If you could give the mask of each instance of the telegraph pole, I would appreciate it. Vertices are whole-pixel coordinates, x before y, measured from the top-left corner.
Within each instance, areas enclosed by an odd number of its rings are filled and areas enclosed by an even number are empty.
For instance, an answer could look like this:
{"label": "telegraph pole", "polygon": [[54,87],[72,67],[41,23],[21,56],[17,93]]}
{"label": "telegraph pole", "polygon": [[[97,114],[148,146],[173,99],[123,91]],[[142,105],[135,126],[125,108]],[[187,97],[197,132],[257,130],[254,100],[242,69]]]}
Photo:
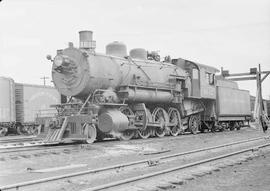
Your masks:
{"label": "telegraph pole", "polygon": [[258,67],[259,70],[256,75],[257,87],[257,93],[258,99],[255,100],[259,100],[255,103],[255,108],[257,104],[258,106],[256,107],[259,107],[258,115],[257,117],[256,115],[257,119],[259,119],[258,122],[261,126],[262,125],[262,121],[260,119],[263,114],[263,109],[264,111],[263,104],[262,92],[262,88],[261,83],[262,85],[261,76],[261,68],[260,63]]}
{"label": "telegraph pole", "polygon": [[43,80],[43,83],[45,87],[46,85],[46,80],[50,78],[48,77],[44,76],[41,78],[39,78]]}

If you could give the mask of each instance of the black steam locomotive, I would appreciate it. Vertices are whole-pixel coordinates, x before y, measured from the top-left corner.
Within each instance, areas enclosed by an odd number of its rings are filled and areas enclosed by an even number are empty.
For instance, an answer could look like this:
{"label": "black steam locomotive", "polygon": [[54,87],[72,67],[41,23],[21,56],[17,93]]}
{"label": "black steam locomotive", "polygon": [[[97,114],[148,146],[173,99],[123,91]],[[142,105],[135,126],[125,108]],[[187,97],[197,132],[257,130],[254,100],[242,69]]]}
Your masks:
{"label": "black steam locomotive", "polygon": [[145,139],[151,136],[162,137],[166,135],[176,136],[187,131],[195,134],[206,129],[214,131],[218,130],[238,128],[251,117],[249,91],[240,90],[235,82],[229,81],[216,76],[218,69],[182,59],[171,59],[167,56],[164,61],[160,61],[159,55],[155,52],[148,52],[142,48],[132,49],[128,56],[126,47],[123,43],[115,41],[106,46],[106,54],[96,53],[91,31],[80,31],[80,48],[75,48],[71,42],[68,48],[57,51],[57,55],[53,59],[48,55],[48,59],[52,61],[52,76],[55,86],[60,93],[69,98],[67,103],[55,105],[58,113],[42,130],[46,142],[62,142],[70,140],[84,140],[91,143],[97,139],[102,139],[106,137],[114,137],[124,140],[128,140],[135,137]]}

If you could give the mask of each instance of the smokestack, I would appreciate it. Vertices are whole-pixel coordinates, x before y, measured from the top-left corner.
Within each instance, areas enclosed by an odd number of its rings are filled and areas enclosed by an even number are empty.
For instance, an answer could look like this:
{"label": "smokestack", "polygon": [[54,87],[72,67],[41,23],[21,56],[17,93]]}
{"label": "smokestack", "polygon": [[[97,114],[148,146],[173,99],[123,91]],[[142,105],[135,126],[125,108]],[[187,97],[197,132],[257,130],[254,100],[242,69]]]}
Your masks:
{"label": "smokestack", "polygon": [[84,49],[88,49],[94,51],[96,47],[96,41],[93,41],[93,32],[91,31],[80,31],[79,34],[80,48]]}

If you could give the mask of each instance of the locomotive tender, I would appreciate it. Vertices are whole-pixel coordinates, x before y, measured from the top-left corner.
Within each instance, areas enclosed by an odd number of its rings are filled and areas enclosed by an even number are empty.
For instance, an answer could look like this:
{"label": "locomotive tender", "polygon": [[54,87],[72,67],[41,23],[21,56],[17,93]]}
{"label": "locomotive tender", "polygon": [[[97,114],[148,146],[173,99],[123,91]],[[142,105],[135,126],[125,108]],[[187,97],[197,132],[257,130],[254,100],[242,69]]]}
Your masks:
{"label": "locomotive tender", "polygon": [[59,113],[47,124],[50,128],[42,128],[42,134],[47,142],[62,142],[70,140],[84,140],[89,143],[107,137],[114,137],[124,140],[128,140],[134,137],[146,139],[151,136],[161,137],[168,135],[176,136],[181,133],[188,131],[194,134],[199,130],[208,129],[213,130],[218,129],[222,130],[228,127],[232,129],[250,118],[249,91],[239,90],[236,83],[221,78],[216,80],[215,74],[219,71],[212,67],[181,59],[168,60],[161,62],[159,56],[154,52],[150,53],[143,49],[139,48],[131,50],[129,56],[125,44],[116,41],[106,46],[106,54],[95,53],[95,42],[92,38],[92,31],[80,31],[80,48],[75,48],[71,42],[68,48],[58,51],[53,60],[50,56],[46,57],[53,62],[52,69],[52,76],[54,84],[58,91],[69,98],[68,103],[54,105]]}

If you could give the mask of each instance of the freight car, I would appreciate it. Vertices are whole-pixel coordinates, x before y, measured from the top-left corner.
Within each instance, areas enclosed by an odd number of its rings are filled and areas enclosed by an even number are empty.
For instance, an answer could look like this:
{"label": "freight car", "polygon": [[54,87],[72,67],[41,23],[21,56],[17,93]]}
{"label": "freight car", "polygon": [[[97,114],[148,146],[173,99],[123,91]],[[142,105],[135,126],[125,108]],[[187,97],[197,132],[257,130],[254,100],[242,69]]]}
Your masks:
{"label": "freight car", "polygon": [[0,99],[0,135],[4,136],[9,133],[27,134],[31,134],[36,133],[37,127],[41,122],[45,116],[40,116],[40,111],[42,111],[49,108],[51,104],[60,104],[60,95],[56,89],[52,87],[48,86],[32,85],[29,84],[15,83],[13,79],[10,78],[0,77],[0,88],[1,92]]}
{"label": "freight car", "polygon": [[16,129],[15,123],[16,119],[15,106],[15,83],[13,79],[6,77],[0,77],[0,92],[1,90],[0,99],[0,136],[4,136],[7,134],[8,130],[9,129],[13,130]]}
{"label": "freight car", "polygon": [[242,123],[250,119],[249,93],[238,89],[237,84],[223,79],[216,79],[215,75],[219,71],[215,68],[182,59],[167,59],[161,62],[158,54],[154,52],[148,52],[141,48],[131,50],[128,56],[126,47],[123,43],[117,42],[110,43],[106,47],[106,54],[95,53],[95,43],[92,39],[92,31],[80,31],[80,48],[75,48],[71,42],[68,48],[57,51],[56,57],[46,56],[52,63],[52,76],[55,86],[60,93],[71,98],[67,104],[54,105],[58,111],[58,116],[52,119],[43,133],[46,142],[59,142],[79,140],[84,140],[89,143],[97,139],[102,139],[106,137],[114,137],[124,140],[128,140],[134,137],[139,137],[145,139],[151,136],[162,137],[166,135],[176,136],[185,131],[189,131],[195,134],[200,130],[209,129],[213,131],[218,130],[239,128]]}

